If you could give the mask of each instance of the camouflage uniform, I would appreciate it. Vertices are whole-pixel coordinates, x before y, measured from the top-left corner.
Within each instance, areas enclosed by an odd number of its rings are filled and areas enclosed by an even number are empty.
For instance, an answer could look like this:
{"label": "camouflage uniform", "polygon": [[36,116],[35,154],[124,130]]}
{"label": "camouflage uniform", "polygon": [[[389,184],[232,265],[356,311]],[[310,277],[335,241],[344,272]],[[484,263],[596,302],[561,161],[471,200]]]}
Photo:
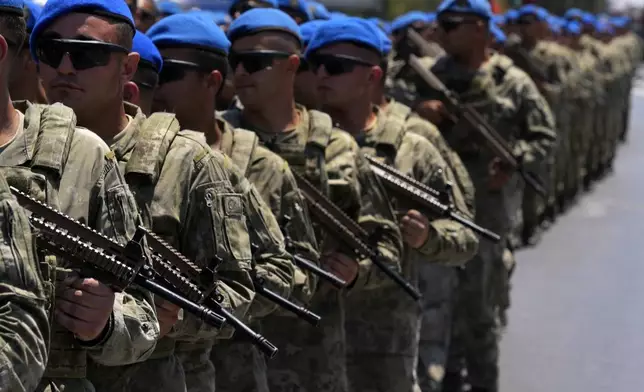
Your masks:
{"label": "camouflage uniform", "polygon": [[47,309],[51,304],[45,293],[45,284],[34,251],[30,225],[26,215],[20,206],[12,197],[6,179],[0,174],[0,222],[1,232],[0,253],[2,260],[0,272],[0,295],[2,299],[2,315],[0,319],[0,343],[3,347],[0,351],[0,371],[4,375],[0,380],[0,389],[6,391],[25,392],[32,391],[37,387],[44,372],[47,363],[50,327]]}
{"label": "camouflage uniform", "polygon": [[[499,245],[488,241],[480,241],[478,255],[467,264],[461,276],[455,328],[451,347],[453,358],[465,357],[471,385],[493,391],[498,390],[498,348],[494,299],[499,289],[491,286],[497,276],[508,275],[502,259],[510,226],[508,202],[514,195],[509,183],[502,190],[496,191],[488,189],[488,165],[495,155],[461,122],[443,132],[450,145],[462,158],[476,187],[476,222],[503,236]],[[460,96],[463,102],[476,108],[514,149],[515,154],[522,156],[524,164],[529,171],[538,171],[553,147],[556,139],[553,129],[553,118],[547,104],[534,84],[527,75],[499,55],[494,54],[475,75],[463,69],[448,56],[438,60],[432,70],[446,85]],[[429,88],[421,92],[422,99],[440,99],[441,95]]]}
{"label": "camouflage uniform", "polygon": [[[259,144],[259,139],[255,133],[241,129],[234,129],[222,120],[218,120],[221,137],[218,146],[223,153],[230,157],[235,164],[257,189],[280,222],[290,243],[290,251],[316,263],[319,257],[316,249],[317,245],[306,206],[299,193],[295,179],[285,160]],[[220,392],[233,391],[245,392],[258,391],[269,391],[264,356],[256,347],[234,339],[217,342],[211,355],[216,371],[216,390]],[[317,279],[315,275],[295,267],[291,298],[295,298],[300,303],[308,303],[317,287]],[[255,318],[256,325],[261,328],[260,318],[269,318],[273,315],[250,315]],[[291,314],[277,308],[278,320],[283,320]],[[290,217],[290,222],[286,222],[285,216]]]}
{"label": "camouflage uniform", "polygon": [[[478,239],[471,230],[449,219],[440,218],[432,220],[428,241],[417,250],[406,247],[402,264],[404,277],[422,290],[421,316],[417,304],[397,287],[379,289],[378,296],[357,296],[347,298],[346,323],[348,348],[347,353],[349,381],[353,391],[420,391],[416,376],[417,362],[422,370],[420,378],[431,380],[437,368],[444,369],[449,333],[453,287],[455,272],[452,267],[463,264],[476,254]],[[404,118],[379,111],[377,122],[373,128],[355,137],[366,155],[376,156],[385,163],[393,166],[415,179],[437,190],[445,190],[448,183],[454,183],[454,176],[436,148],[422,136],[407,131],[407,124]],[[449,195],[457,210],[466,216],[469,212],[459,187],[453,187]],[[404,214],[414,206],[401,200],[396,200],[398,214]],[[420,355],[418,337],[422,321]],[[440,383],[441,379],[431,381]]]}
{"label": "camouflage uniform", "polygon": [[[266,263],[284,266],[283,275],[273,274],[267,280],[270,287],[279,293],[289,292],[290,260],[284,249],[281,235],[276,223],[253,188],[234,167],[231,161],[221,154],[213,152],[202,140],[202,134],[181,130],[173,114],[156,113],[147,118],[135,105],[126,104],[126,112],[131,118],[129,125],[112,140],[113,149],[134,194],[148,226],[185,255],[203,268],[217,261],[216,272],[223,279],[218,283],[217,292],[223,296],[222,305],[240,318],[245,315],[254,296],[249,270],[251,257],[250,243],[258,244],[257,262],[262,265]],[[133,390],[185,390],[185,384],[197,381],[187,378],[183,381],[181,366],[187,377],[190,369],[178,362],[190,347],[190,366],[199,367],[213,379],[207,381],[214,386],[214,377],[209,358],[210,347],[218,331],[187,314],[159,344],[151,359],[134,367],[129,388]],[[226,328],[220,334],[230,336],[230,328]]]}
{"label": "camouflage uniform", "polygon": [[[33,105],[27,102],[18,102],[14,104],[24,117],[16,137],[0,154],[1,170],[9,184],[56,208],[65,214],[122,243],[132,236],[139,220],[135,202],[107,145],[97,136],[86,129],[76,127],[76,118],[72,110],[62,105]],[[150,294],[131,286],[126,293],[116,293],[114,309],[109,322],[110,333],[101,341],[92,346],[83,345],[67,330],[54,321],[52,325],[48,366],[36,391],[94,391],[95,387],[88,374],[92,365],[119,366],[145,360],[152,352],[159,335],[159,326]],[[40,262],[47,296],[53,298],[55,282],[64,280],[73,267],[64,263],[56,264],[53,257],[46,257]]]}
{"label": "camouflage uniform", "polygon": [[[350,135],[333,127],[330,117],[323,113],[297,106],[300,116],[300,123],[295,130],[278,133],[262,132],[243,122],[242,112],[235,108],[223,114],[224,119],[235,127],[253,130],[259,137],[261,143],[284,158],[295,171],[305,176],[336,204],[370,233],[379,227],[383,233],[377,244],[385,262],[398,269],[398,262],[402,245],[401,238],[385,193]],[[323,318],[318,328],[312,328],[305,322],[288,317],[275,316],[262,322],[266,331],[273,331],[272,341],[283,349],[279,356],[268,362],[269,389],[273,392],[298,390],[306,391],[345,392],[349,390],[346,375],[346,349],[344,323],[344,299],[341,293],[327,285],[322,285],[311,299],[311,309]],[[372,267],[370,260],[360,260],[359,274],[350,291],[350,296],[359,290],[379,288],[389,283],[388,279]],[[321,231],[316,231],[316,237],[321,240],[321,254],[329,252],[333,245]]]}
{"label": "camouflage uniform", "polygon": [[626,92],[624,95],[625,106],[623,107],[623,111],[621,123],[622,127],[620,135],[621,140],[625,141],[629,125],[629,121],[631,101],[630,98],[633,81],[637,68],[642,60],[644,46],[642,40],[638,35],[631,31],[630,31],[614,39],[613,43],[627,55],[627,72],[624,83],[625,84]]}

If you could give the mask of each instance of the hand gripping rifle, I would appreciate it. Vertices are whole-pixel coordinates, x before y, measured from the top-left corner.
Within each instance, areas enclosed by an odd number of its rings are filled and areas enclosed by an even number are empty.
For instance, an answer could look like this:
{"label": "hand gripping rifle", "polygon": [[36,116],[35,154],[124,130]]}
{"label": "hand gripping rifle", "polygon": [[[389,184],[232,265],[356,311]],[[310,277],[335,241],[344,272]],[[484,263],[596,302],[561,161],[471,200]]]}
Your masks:
{"label": "hand gripping rifle", "polygon": [[289,230],[291,222],[291,217],[287,215],[283,216],[284,224],[284,235],[286,247],[291,253],[296,264],[301,268],[308,271],[325,280],[338,289],[343,289],[347,284],[345,281],[339,278],[332,273],[325,270],[318,266],[314,262],[296,254],[293,244],[293,241],[289,233]]}
{"label": "hand gripping rifle", "polygon": [[514,170],[518,171],[526,183],[537,193],[543,197],[547,196],[543,181],[537,174],[527,171],[522,162],[521,158],[515,157],[509,145],[495,129],[474,109],[471,106],[462,104],[454,93],[445,86],[432,71],[424,67],[416,56],[411,55],[409,59],[409,64],[414,70],[429,86],[438,91],[444,96],[448,109],[452,114],[452,121],[456,122],[460,118],[467,122],[469,126],[484,138],[488,146],[496,156],[500,158],[503,162]]}
{"label": "hand gripping rifle", "polygon": [[[253,331],[220,304],[223,299],[216,289],[214,272],[202,271],[186,258],[155,235],[142,227],[138,227],[132,239],[124,246],[25,194],[12,186],[11,191],[21,205],[32,212],[29,218],[31,224],[36,230],[35,237],[39,247],[69,261],[80,268],[86,275],[95,277],[119,292],[134,284],[182,308],[204,322],[216,328],[221,328],[226,322],[234,327],[236,331],[244,334],[265,353],[272,357],[277,353],[277,349],[267,339]],[[202,283],[206,281],[212,282],[205,290]]]}
{"label": "hand gripping rifle", "polygon": [[502,239],[499,235],[478,225],[457,213],[449,201],[449,196],[444,192],[440,192],[406,175],[394,168],[381,162],[370,156],[366,156],[369,162],[373,171],[381,180],[386,188],[396,195],[402,200],[410,200],[421,206],[435,215],[456,221],[471,229],[483,237],[497,243]]}
{"label": "hand gripping rifle", "polygon": [[[255,290],[256,293],[275,303],[281,307],[291,312],[300,318],[312,325],[316,327],[321,319],[320,316],[305,308],[292,302],[269,289],[265,287],[265,278],[258,276],[256,269],[256,263],[253,256],[251,274]],[[258,247],[254,244],[251,245],[254,255],[256,252]]]}
{"label": "hand gripping rifle", "polygon": [[352,252],[357,256],[370,258],[374,264],[386,275],[391,279],[416,301],[420,300],[422,296],[419,291],[403,278],[402,276],[382,262],[381,256],[376,248],[367,244],[362,240],[370,238],[367,232],[332,202],[328,199],[316,188],[302,176],[298,173],[294,173],[299,188],[309,205],[309,210],[326,232]]}

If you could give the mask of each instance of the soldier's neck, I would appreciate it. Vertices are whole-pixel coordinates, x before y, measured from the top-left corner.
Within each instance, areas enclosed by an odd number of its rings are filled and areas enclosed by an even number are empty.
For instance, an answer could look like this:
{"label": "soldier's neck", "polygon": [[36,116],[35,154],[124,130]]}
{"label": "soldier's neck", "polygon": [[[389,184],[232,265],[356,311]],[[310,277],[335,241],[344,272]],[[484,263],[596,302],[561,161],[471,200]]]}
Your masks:
{"label": "soldier's neck", "polygon": [[335,125],[341,129],[354,135],[359,134],[372,127],[374,123],[376,116],[371,102],[360,103],[356,102],[341,108],[325,108],[325,112],[331,116]]}
{"label": "soldier's neck", "polygon": [[5,145],[14,137],[18,129],[18,122],[20,118],[13,105],[7,91],[0,95],[0,145]]}
{"label": "soldier's neck", "polygon": [[490,59],[491,53],[486,46],[482,48],[478,48],[469,52],[467,56],[453,56],[454,61],[459,64],[463,67],[468,70],[475,71],[480,69],[482,65],[486,63]]}
{"label": "soldier's neck", "polygon": [[293,100],[284,102],[271,102],[259,108],[250,108],[245,106],[242,112],[243,123],[252,126],[253,130],[258,130],[269,133],[280,133],[289,130],[295,129],[298,125],[300,121],[300,116]]}
{"label": "soldier's neck", "polygon": [[118,105],[111,105],[114,107],[105,107],[90,115],[84,115],[77,112],[77,124],[88,129],[109,143],[117,135],[127,127],[130,121],[125,112],[123,104],[122,103]]}
{"label": "soldier's neck", "polygon": [[[206,140],[207,144],[214,147],[214,148],[219,149],[220,147],[222,131],[218,122],[216,121],[215,116],[211,115],[210,116],[206,116],[202,119],[193,122],[192,124],[188,123],[189,126],[184,127],[184,128],[193,130],[204,133]],[[183,122],[180,122],[183,127]]]}

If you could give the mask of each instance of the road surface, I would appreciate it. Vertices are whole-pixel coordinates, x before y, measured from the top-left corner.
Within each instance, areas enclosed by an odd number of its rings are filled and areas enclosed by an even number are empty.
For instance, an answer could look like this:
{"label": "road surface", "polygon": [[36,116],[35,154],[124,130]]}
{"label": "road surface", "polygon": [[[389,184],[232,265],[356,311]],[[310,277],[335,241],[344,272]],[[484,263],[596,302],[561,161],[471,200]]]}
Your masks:
{"label": "road surface", "polygon": [[601,182],[564,216],[560,217],[536,248],[520,251],[517,256],[518,266],[513,277],[512,307],[509,314],[509,325],[501,344],[501,392],[631,392],[644,391],[644,82],[633,91],[633,104],[629,142],[620,149],[614,173]]}

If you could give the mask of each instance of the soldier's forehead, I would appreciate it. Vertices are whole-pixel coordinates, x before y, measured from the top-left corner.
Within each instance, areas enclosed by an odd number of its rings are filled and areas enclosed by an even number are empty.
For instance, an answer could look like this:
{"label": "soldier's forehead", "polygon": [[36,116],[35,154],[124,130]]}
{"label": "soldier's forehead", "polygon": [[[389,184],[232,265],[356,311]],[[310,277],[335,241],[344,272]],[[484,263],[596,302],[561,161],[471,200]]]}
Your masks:
{"label": "soldier's forehead", "polygon": [[105,19],[98,16],[84,13],[71,13],[57,18],[44,32],[55,32],[64,37],[86,36],[98,38],[111,38],[116,32],[116,27]]}

